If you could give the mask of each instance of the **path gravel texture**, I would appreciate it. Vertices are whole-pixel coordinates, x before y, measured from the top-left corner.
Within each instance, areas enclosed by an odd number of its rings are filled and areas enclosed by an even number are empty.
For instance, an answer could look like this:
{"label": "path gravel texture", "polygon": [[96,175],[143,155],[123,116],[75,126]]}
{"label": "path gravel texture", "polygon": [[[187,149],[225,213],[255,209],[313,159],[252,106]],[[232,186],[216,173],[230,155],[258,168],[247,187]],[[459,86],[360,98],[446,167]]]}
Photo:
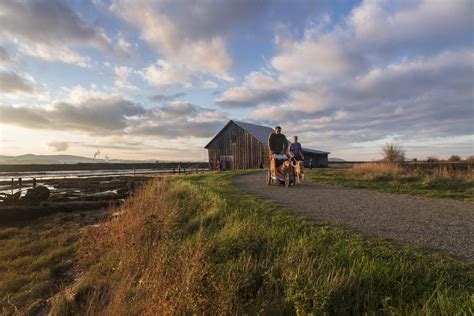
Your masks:
{"label": "path gravel texture", "polygon": [[264,172],[234,177],[233,182],[244,191],[275,201],[280,205],[297,213],[316,220],[320,223],[338,225],[359,231],[365,235],[421,246],[437,252],[443,252],[468,261],[474,260],[474,204],[452,200],[383,193],[372,191],[331,187],[308,182],[289,188],[276,184],[266,186]]}

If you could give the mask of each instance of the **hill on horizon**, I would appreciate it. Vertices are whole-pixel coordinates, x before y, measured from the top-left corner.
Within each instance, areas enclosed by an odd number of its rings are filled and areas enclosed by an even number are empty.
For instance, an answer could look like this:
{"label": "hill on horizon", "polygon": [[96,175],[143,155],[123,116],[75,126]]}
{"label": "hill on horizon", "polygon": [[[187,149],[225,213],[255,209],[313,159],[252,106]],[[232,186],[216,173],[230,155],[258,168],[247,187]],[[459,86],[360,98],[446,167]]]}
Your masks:
{"label": "hill on horizon", "polygon": [[346,160],[339,158],[333,157],[335,158],[329,158],[328,161],[331,162],[346,162]]}
{"label": "hill on horizon", "polygon": [[96,158],[97,159],[85,157],[72,155],[45,155],[27,154],[23,154],[25,155],[13,156],[0,155],[0,164],[6,165],[21,164],[66,164],[89,163],[154,163],[158,160],[127,160],[113,159],[109,160]]}

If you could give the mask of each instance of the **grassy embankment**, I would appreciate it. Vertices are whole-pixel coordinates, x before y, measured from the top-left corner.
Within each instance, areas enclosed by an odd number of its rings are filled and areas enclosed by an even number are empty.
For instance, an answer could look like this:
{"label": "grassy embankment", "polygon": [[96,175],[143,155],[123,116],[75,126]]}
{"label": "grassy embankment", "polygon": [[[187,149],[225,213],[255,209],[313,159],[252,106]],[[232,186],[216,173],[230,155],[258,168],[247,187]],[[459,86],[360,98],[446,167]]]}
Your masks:
{"label": "grassy embankment", "polygon": [[64,285],[72,281],[70,273],[74,263],[79,237],[79,223],[71,221],[65,221],[58,218],[53,220],[39,220],[33,225],[21,227],[0,227],[0,314],[5,315],[17,313],[22,315],[36,314],[46,306],[46,299],[58,292]]}
{"label": "grassy embankment", "polygon": [[53,305],[52,314],[72,313],[137,314],[159,315],[171,313],[240,314],[293,314],[297,313],[334,314],[471,314],[474,310],[473,292],[474,288],[473,265],[440,255],[426,253],[416,248],[395,246],[385,242],[365,239],[359,234],[332,227],[322,226],[295,216],[269,202],[242,193],[231,185],[231,173],[213,173],[154,182],[125,202],[121,209],[121,216],[97,228],[91,227],[80,247],[81,265],[86,272],[72,291],[75,295],[65,295]]}
{"label": "grassy embankment", "polygon": [[356,164],[351,168],[332,168],[307,170],[306,175],[307,179],[323,184],[351,188],[360,188],[373,190],[390,193],[399,193],[440,198],[447,198],[474,202],[474,173],[472,167],[468,170],[451,170],[445,166],[437,168],[416,170],[410,170],[405,167],[392,164],[382,163],[364,163],[362,164]]}

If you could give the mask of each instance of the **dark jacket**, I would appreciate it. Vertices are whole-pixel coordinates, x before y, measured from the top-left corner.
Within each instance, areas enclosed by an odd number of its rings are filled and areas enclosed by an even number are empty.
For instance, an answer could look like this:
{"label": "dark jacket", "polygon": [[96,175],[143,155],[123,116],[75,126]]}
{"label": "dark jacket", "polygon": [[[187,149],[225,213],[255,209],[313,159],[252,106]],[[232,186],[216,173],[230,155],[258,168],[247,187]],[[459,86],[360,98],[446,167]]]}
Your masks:
{"label": "dark jacket", "polygon": [[281,133],[280,134],[272,133],[271,135],[270,133],[268,140],[268,144],[270,152],[279,154],[282,153],[286,153],[288,149],[288,141],[285,135]]}

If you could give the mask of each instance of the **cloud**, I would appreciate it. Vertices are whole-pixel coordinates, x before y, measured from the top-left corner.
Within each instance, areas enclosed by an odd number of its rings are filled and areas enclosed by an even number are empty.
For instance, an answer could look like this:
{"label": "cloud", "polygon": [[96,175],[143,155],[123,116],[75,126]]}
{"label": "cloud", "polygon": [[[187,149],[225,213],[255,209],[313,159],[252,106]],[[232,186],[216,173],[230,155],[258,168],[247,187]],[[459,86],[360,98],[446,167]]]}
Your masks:
{"label": "cloud", "polygon": [[348,19],[348,24],[354,31],[356,40],[364,44],[379,45],[390,49],[405,50],[409,44],[411,49],[425,49],[441,48],[451,45],[461,44],[463,46],[467,43],[472,42],[468,30],[472,28],[472,0],[458,0],[447,3],[441,0],[425,0],[410,2],[390,2],[367,0],[354,8]]}
{"label": "cloud", "polygon": [[272,124],[281,123],[287,126],[291,131],[304,133],[310,131],[328,139],[322,143],[331,143],[336,136],[338,142],[360,142],[380,139],[396,134],[405,139],[411,139],[431,137],[443,137],[472,134],[474,93],[472,89],[472,77],[474,70],[472,63],[473,53],[468,51],[446,52],[430,58],[420,58],[399,62],[376,68],[363,75],[358,76],[343,86],[328,86],[322,90],[293,91],[285,104],[258,108],[248,116],[254,119],[267,121]]}
{"label": "cloud", "polygon": [[186,95],[186,93],[182,92],[177,92],[179,93],[169,94],[160,94],[154,95],[150,97],[150,100],[154,101],[163,102],[173,101],[177,99]]}
{"label": "cloud", "polygon": [[219,98],[215,99],[215,103],[224,108],[247,107],[255,107],[261,104],[275,103],[284,100],[286,96],[286,91],[275,79],[268,75],[261,72],[255,71],[247,75],[242,86],[234,87],[225,90]]}
{"label": "cloud", "polygon": [[132,90],[136,90],[137,88],[128,82],[128,77],[132,74],[133,70],[132,68],[125,66],[114,66],[115,82],[115,86],[119,89]]}
{"label": "cloud", "polygon": [[[225,80],[230,80],[228,72],[233,62],[232,58],[229,54],[226,47],[227,39],[237,27],[259,15],[266,8],[268,1],[251,1],[247,0],[241,1],[224,2],[211,0],[178,2],[168,1],[153,1],[120,0],[114,2],[110,7],[112,12],[138,29],[143,40],[147,42],[163,61],[167,63],[171,69],[176,69],[182,74],[171,79],[170,73],[163,77],[170,78],[158,81],[160,86],[162,82],[176,82],[175,78],[184,78],[188,83],[190,75],[209,74]],[[156,80],[150,83],[156,86]]]}
{"label": "cloud", "polygon": [[68,98],[46,106],[14,106],[4,105],[0,106],[0,123],[7,125],[13,125],[33,129],[65,131],[73,132],[96,137],[121,137],[126,135],[137,136],[150,136],[169,139],[210,137],[220,127],[227,121],[227,115],[219,110],[211,109],[180,101],[174,101],[158,106],[147,108],[120,96],[110,95],[102,95],[94,91],[87,91],[78,87],[71,90]]}
{"label": "cloud", "polygon": [[126,128],[132,123],[131,118],[137,116],[145,115],[147,111],[144,108],[118,96],[112,96],[108,97],[97,97],[89,98],[77,103],[73,103],[61,101],[52,104],[49,108],[41,107],[16,107],[4,105],[0,107],[0,121],[5,124],[19,126],[28,128],[72,131],[78,131],[85,134],[101,136],[108,135],[111,133],[124,133]]}
{"label": "cloud", "polygon": [[50,61],[57,60],[62,62],[84,66],[88,64],[88,59],[72,49],[71,46],[91,46],[106,52],[115,53],[122,56],[126,53],[108,37],[103,29],[86,21],[69,7],[65,2],[58,0],[41,0],[37,1],[1,1],[0,6],[0,34],[3,38],[12,40],[19,45],[20,53]]}
{"label": "cloud", "polygon": [[157,136],[169,138],[186,137],[210,137],[218,131],[228,119],[227,115],[220,111],[203,107],[180,101],[174,101],[166,105],[154,108],[151,115],[145,120],[143,120],[130,132],[137,135],[142,135]]}
{"label": "cloud", "polygon": [[30,75],[26,74],[20,74],[12,71],[2,70],[0,68],[0,92],[10,94],[28,94],[30,95],[35,93],[36,89],[36,84],[34,80]]}
{"label": "cloud", "polygon": [[68,142],[60,141],[53,141],[48,143],[48,147],[51,148],[49,149],[55,152],[62,152],[67,151],[68,147],[69,149],[69,144]]}
{"label": "cloud", "polygon": [[34,43],[19,43],[19,52],[24,55],[28,55],[37,58],[45,60],[51,62],[55,61],[59,61],[68,64],[72,64],[84,68],[91,67],[91,60],[88,56],[83,56],[70,48],[66,47],[51,46],[50,44]]}
{"label": "cloud", "polygon": [[271,60],[271,64],[281,75],[285,81],[290,82],[296,81],[301,82],[312,82],[333,79],[340,79],[346,76],[355,74],[365,66],[366,62],[363,57],[342,39],[338,39],[335,34],[323,35],[318,34],[302,40],[288,40],[281,49],[281,52]]}
{"label": "cloud", "polygon": [[165,87],[175,85],[184,85],[188,87],[192,86],[191,79],[191,73],[185,64],[179,65],[174,65],[169,63],[162,59],[159,59],[156,63],[147,67],[142,70],[141,74],[143,78],[147,80],[150,85],[157,87]]}
{"label": "cloud", "polygon": [[12,62],[12,59],[9,53],[4,47],[0,46],[0,64],[7,64]]}
{"label": "cloud", "polygon": [[207,81],[201,82],[199,86],[200,88],[207,89],[214,89],[218,88],[218,84],[212,81],[208,80]]}

